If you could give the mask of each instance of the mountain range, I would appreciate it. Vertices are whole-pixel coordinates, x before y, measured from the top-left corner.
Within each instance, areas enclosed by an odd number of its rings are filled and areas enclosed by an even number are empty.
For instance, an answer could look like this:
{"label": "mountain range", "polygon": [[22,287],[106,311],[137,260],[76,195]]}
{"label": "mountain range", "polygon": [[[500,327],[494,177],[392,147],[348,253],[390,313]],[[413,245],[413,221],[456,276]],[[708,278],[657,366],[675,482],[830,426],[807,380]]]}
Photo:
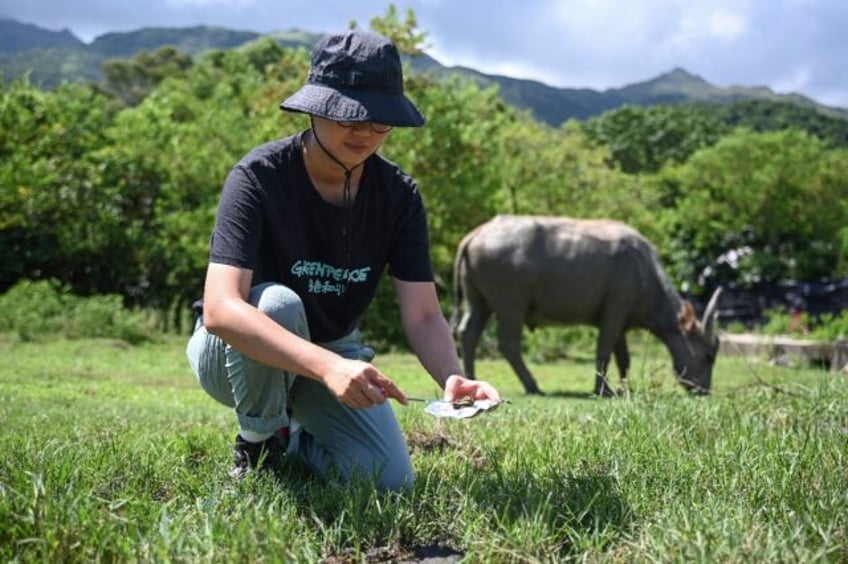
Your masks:
{"label": "mountain range", "polygon": [[[452,74],[464,75],[482,86],[497,84],[504,101],[520,109],[529,110],[537,120],[556,126],[571,118],[586,119],[627,104],[643,106],[674,103],[699,102],[723,104],[746,100],[766,100],[791,103],[818,111],[827,116],[848,119],[848,109],[824,106],[801,94],[778,94],[766,87],[717,87],[681,68],[676,68],[652,79],[618,88],[603,90],[558,88],[536,81],[482,73],[470,68],[457,66],[447,67],[425,54],[408,60],[412,72],[428,73],[439,78]],[[27,73],[31,83],[44,88],[52,88],[63,82],[98,81],[102,78],[100,64],[108,58],[129,58],[142,51],[153,51],[167,44],[196,57],[208,50],[233,48],[262,37],[259,33],[204,26],[177,28],[143,28],[135,31],[107,33],[97,37],[90,43],[83,42],[68,30],[52,31],[10,19],[0,19],[0,71],[6,83]],[[312,47],[322,34],[298,30],[289,30],[269,35],[284,47]]]}

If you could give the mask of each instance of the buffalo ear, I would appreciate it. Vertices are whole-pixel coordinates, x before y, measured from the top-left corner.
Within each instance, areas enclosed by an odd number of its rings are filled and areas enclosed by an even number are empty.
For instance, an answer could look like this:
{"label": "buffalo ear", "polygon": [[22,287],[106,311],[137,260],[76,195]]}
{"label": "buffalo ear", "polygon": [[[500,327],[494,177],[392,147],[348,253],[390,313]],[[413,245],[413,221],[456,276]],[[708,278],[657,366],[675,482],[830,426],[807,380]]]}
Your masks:
{"label": "buffalo ear", "polygon": [[687,333],[693,330],[697,323],[697,319],[694,307],[690,301],[684,301],[680,310],[678,318],[679,327],[681,331]]}

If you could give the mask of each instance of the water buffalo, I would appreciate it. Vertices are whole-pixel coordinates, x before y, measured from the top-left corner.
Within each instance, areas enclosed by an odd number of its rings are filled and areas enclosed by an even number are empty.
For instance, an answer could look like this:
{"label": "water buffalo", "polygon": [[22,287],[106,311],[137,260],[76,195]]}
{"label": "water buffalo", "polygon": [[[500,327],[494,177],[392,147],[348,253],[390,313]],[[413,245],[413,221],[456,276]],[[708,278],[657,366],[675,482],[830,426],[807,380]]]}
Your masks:
{"label": "water buffalo", "polygon": [[[491,314],[496,315],[498,348],[520,379],[528,394],[542,394],[521,356],[522,328],[558,324],[590,325],[598,328],[595,393],[604,396],[614,395],[606,379],[610,355],[614,354],[620,377],[625,383],[629,364],[626,331],[633,328],[646,328],[664,343],[671,354],[678,381],[692,393],[709,394],[713,366],[718,348],[718,340],[714,333],[717,300],[720,290],[713,295],[700,323],[691,303],[682,299],[668,278],[651,243],[629,225],[613,220],[590,220],[556,217],[500,215],[473,230],[460,241],[454,265],[454,308],[452,323],[458,333],[466,375],[473,379],[475,350],[484,327]],[[460,300],[464,310],[462,319],[457,323]]]}

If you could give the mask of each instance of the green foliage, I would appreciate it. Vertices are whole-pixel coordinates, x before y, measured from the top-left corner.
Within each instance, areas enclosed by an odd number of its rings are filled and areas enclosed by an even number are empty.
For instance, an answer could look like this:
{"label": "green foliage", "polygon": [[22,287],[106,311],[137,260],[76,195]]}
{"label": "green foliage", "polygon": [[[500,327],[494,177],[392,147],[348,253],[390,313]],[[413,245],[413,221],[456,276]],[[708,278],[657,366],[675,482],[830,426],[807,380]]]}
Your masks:
{"label": "green foliage", "polygon": [[839,340],[848,340],[848,311],[844,310],[838,314],[826,313],[822,314],[820,319],[816,320],[816,323],[812,324],[811,338],[828,342],[833,342]]}
{"label": "green foliage", "polygon": [[365,314],[360,326],[364,342],[380,351],[390,351],[397,350],[409,352],[410,348],[403,330],[397,305],[397,299],[393,283],[389,276],[384,273],[379,284],[374,302]]}
{"label": "green foliage", "polygon": [[826,145],[833,147],[848,147],[848,119],[844,116],[832,116],[818,108],[795,103],[760,100],[743,100],[730,105],[705,107],[705,110],[712,112],[716,117],[732,128],[742,127],[760,132],[793,129],[802,130],[824,141]]}
{"label": "green foliage", "polygon": [[503,162],[500,138],[506,124],[515,119],[514,112],[499,101],[494,90],[480,91],[473,83],[456,80],[442,87],[427,80],[412,79],[407,82],[407,91],[429,121],[424,128],[395,130],[383,149],[386,156],[397,162],[414,177],[420,187],[429,215],[433,259],[436,270],[443,280],[449,280],[454,251],[461,236],[496,213],[495,198],[507,175],[498,164]]}
{"label": "green foliage", "polygon": [[773,309],[764,313],[767,321],[762,327],[758,328],[757,332],[767,335],[787,335],[825,342],[831,342],[848,339],[848,311],[844,311],[838,314],[825,313],[818,317],[813,316],[806,312],[796,314],[779,309]]}
{"label": "green foliage", "polygon": [[121,194],[110,193],[111,186],[104,186],[101,181],[101,169],[96,161],[97,151],[107,143],[105,133],[114,115],[114,107],[109,99],[90,87],[68,86],[48,95],[22,82],[18,82],[0,93],[0,121],[3,131],[0,142],[0,245],[4,250],[0,272],[0,292],[22,278],[60,277],[81,294],[120,290],[122,280],[134,275],[132,262],[125,264],[123,271],[115,268],[117,257],[131,256],[135,242],[127,239],[126,225],[133,222],[131,211],[120,207]]}
{"label": "green foliage", "polygon": [[[714,284],[735,283],[743,287],[784,279],[815,280],[831,277],[839,257],[845,253],[836,235],[848,222],[848,185],[844,181],[848,174],[848,150],[827,149],[821,141],[797,130],[763,133],[740,130],[722,138],[716,145],[699,151],[684,164],[668,168],[655,178],[665,210],[661,216],[664,231],[669,235],[666,253],[679,279],[702,283],[707,279]],[[735,250],[739,264],[728,258]]]}
{"label": "green foliage", "polygon": [[655,172],[668,162],[681,163],[686,161],[690,155],[699,149],[713,144],[731,129],[717,117],[715,109],[710,106],[670,105],[642,107],[627,106],[607,112],[598,117],[587,120],[584,124],[584,129],[591,140],[608,147],[614,163],[627,173]]}
{"label": "green foliage", "polygon": [[801,336],[808,334],[813,320],[811,316],[806,312],[794,313],[788,312],[781,308],[776,308],[765,312],[766,323],[757,328],[757,332],[766,335],[776,336],[781,335]]}
{"label": "green foliage", "polygon": [[126,104],[132,106],[136,105],[160,83],[169,76],[178,76],[187,71],[193,64],[190,56],[180,52],[172,47],[162,47],[153,52],[142,52],[131,59],[108,59],[103,63],[104,89],[116,95]]}
{"label": "green foliage", "polygon": [[650,223],[645,217],[651,205],[651,195],[643,190],[639,179],[608,167],[609,153],[605,148],[593,146],[576,122],[569,122],[559,129],[534,126],[525,122],[506,128],[500,137],[504,156],[499,169],[503,172],[504,187],[498,195],[499,211],[504,213],[555,215],[578,217],[609,217],[629,222],[638,227]]}
{"label": "green foliage", "polygon": [[834,268],[833,277],[836,278],[841,278],[848,277],[848,224],[836,233],[836,238],[835,243],[839,250],[837,253],[837,260]]}
{"label": "green foliage", "polygon": [[384,16],[370,18],[370,29],[391,39],[397,47],[400,53],[407,55],[416,56],[423,54],[423,49],[427,47],[425,43],[427,33],[419,30],[415,13],[411,8],[407,8],[404,21],[400,21],[396,4],[390,3]]}
{"label": "green foliage", "polygon": [[286,91],[293,92],[305,75],[308,58],[303,51],[282,51],[274,42],[263,41],[243,49],[208,55],[190,69],[179,66],[180,55],[163,51],[161,60],[152,61],[146,72],[164,79],[139,106],[119,111],[111,99],[91,87],[69,87],[47,94],[21,80],[2,92],[0,121],[4,127],[0,143],[0,242],[4,248],[0,291],[23,278],[61,277],[77,294],[118,293],[134,304],[172,312],[173,325],[162,315],[164,327],[178,327],[188,304],[200,295],[209,235],[220,188],[229,168],[257,142],[278,136],[282,128],[294,132],[293,117],[284,116],[282,127],[277,103]]}
{"label": "green foliage", "polygon": [[62,319],[66,309],[66,290],[55,281],[45,281],[33,282],[25,280],[17,284],[4,294],[0,294],[0,333],[15,332],[21,340],[27,341],[43,335],[57,334],[61,330]]}
{"label": "green foliage", "polygon": [[155,335],[147,316],[124,308],[122,297],[118,295],[101,295],[84,298],[72,295],[68,288],[56,280],[26,281],[14,285],[8,292],[0,295],[0,333],[13,333],[23,341],[43,341],[48,339],[65,338],[77,339],[86,338],[112,338],[135,344],[153,340]]}
{"label": "green foliage", "polygon": [[715,104],[693,103],[656,106],[625,105],[586,120],[581,125],[591,140],[608,148],[613,162],[624,171],[630,173],[651,173],[659,171],[665,164],[682,164],[697,150],[713,145],[723,136],[738,128],[744,128],[759,132],[793,129],[804,131],[821,140],[829,147],[844,147],[848,145],[848,119],[827,115],[819,109],[800,104],[769,100],[743,100],[730,104]]}
{"label": "green foliage", "polygon": [[63,332],[65,337],[74,339],[89,338],[111,338],[120,340],[134,345],[149,341],[158,339],[160,334],[156,331],[149,315],[139,311],[126,310],[123,306],[123,299],[120,295],[108,294],[75,299],[71,301],[70,308]]}
{"label": "green foliage", "polygon": [[41,88],[54,89],[64,84],[92,84],[98,82],[100,78],[99,66],[102,58],[84,46],[78,47],[51,47],[32,49],[14,55],[0,54],[0,71],[4,82],[8,83],[25,78]]}

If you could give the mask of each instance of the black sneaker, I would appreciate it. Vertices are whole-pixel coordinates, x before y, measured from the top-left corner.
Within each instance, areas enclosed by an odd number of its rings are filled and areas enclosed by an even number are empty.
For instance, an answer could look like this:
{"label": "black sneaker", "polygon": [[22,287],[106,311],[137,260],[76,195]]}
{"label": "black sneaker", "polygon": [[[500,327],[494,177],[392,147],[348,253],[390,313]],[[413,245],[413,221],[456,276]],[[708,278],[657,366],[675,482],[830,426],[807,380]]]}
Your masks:
{"label": "black sneaker", "polygon": [[275,474],[279,473],[282,467],[282,462],[287,444],[287,434],[276,433],[264,441],[257,443],[250,442],[237,435],[233,452],[234,458],[234,463],[229,473],[232,478],[242,478],[252,469],[258,469],[262,471],[268,471]]}

